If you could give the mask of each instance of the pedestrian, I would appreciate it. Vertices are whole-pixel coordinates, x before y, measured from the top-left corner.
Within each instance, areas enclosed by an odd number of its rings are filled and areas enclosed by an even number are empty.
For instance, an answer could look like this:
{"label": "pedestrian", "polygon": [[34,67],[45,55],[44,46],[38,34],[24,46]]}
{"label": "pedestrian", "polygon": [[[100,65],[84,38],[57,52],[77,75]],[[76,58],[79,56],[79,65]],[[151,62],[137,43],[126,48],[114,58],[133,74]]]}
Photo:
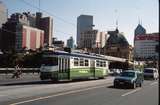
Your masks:
{"label": "pedestrian", "polygon": [[18,69],[19,78],[22,74],[22,67],[24,66],[20,65]]}
{"label": "pedestrian", "polygon": [[17,64],[14,69],[14,71],[12,77],[12,78],[16,78],[14,77],[19,78],[19,65]]}
{"label": "pedestrian", "polygon": [[17,64],[14,68],[14,71],[12,77],[13,78],[17,77]]}

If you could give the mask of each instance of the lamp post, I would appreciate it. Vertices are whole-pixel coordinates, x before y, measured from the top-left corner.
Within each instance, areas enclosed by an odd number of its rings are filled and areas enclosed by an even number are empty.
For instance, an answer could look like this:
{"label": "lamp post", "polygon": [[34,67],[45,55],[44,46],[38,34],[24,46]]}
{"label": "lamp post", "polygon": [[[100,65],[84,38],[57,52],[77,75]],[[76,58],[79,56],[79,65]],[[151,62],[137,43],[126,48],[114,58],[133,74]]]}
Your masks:
{"label": "lamp post", "polygon": [[100,53],[100,43],[102,42],[96,42],[96,43],[98,50],[99,55]]}

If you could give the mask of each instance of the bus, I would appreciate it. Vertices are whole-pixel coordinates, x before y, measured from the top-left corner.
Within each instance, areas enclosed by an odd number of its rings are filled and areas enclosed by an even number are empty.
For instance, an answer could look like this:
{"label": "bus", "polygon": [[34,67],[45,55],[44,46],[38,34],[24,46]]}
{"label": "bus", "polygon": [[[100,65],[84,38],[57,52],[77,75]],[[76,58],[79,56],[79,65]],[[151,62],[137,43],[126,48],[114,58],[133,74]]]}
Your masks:
{"label": "bus", "polygon": [[43,80],[50,79],[54,81],[62,80],[66,80],[83,79],[98,79],[103,78],[107,75],[109,66],[108,67],[109,63],[108,60],[101,56],[100,55],[92,54],[77,53],[71,52],[72,53],[61,51],[48,51],[43,53],[43,57],[42,64],[40,68],[40,79]]}

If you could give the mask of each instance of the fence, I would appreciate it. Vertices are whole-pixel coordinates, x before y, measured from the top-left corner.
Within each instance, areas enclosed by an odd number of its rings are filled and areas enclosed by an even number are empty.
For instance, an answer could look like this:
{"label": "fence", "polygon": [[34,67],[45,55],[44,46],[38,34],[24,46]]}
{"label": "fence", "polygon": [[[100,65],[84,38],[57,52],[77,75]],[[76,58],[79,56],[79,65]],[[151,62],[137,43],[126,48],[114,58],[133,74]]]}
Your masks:
{"label": "fence", "polygon": [[[21,72],[24,73],[39,73],[40,72],[40,68],[20,68]],[[5,74],[12,73],[14,72],[15,68],[0,68],[0,74],[4,74],[5,72]]]}

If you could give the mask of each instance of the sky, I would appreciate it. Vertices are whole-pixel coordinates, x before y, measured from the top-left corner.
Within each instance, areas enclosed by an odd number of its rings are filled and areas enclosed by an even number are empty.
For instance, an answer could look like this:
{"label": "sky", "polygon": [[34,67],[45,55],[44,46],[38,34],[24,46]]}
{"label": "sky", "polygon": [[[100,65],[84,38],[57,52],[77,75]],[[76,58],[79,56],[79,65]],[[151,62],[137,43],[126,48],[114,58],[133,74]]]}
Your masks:
{"label": "sky", "polygon": [[[116,27],[116,19],[118,22],[118,28],[120,32],[123,32],[128,41],[132,46],[133,44],[134,34],[134,30],[137,26],[140,20],[142,24],[142,26],[146,29],[147,33],[149,33],[158,32],[159,26],[159,10],[158,12],[159,5],[158,0],[4,0],[0,0],[1,1],[5,4],[8,10],[9,15],[16,12],[28,12],[35,13],[39,11],[39,7],[40,7],[40,11],[45,15],[43,16],[51,16],[53,19],[53,37],[55,37],[59,40],[62,40],[66,42],[67,38],[68,40],[70,36],[74,36],[73,37],[76,42],[77,24],[77,17],[81,15],[82,14],[88,15],[92,15],[93,17],[93,22],[95,26],[94,29],[97,29],[101,31],[107,31],[114,30]],[[40,1],[40,5],[39,2]]]}

